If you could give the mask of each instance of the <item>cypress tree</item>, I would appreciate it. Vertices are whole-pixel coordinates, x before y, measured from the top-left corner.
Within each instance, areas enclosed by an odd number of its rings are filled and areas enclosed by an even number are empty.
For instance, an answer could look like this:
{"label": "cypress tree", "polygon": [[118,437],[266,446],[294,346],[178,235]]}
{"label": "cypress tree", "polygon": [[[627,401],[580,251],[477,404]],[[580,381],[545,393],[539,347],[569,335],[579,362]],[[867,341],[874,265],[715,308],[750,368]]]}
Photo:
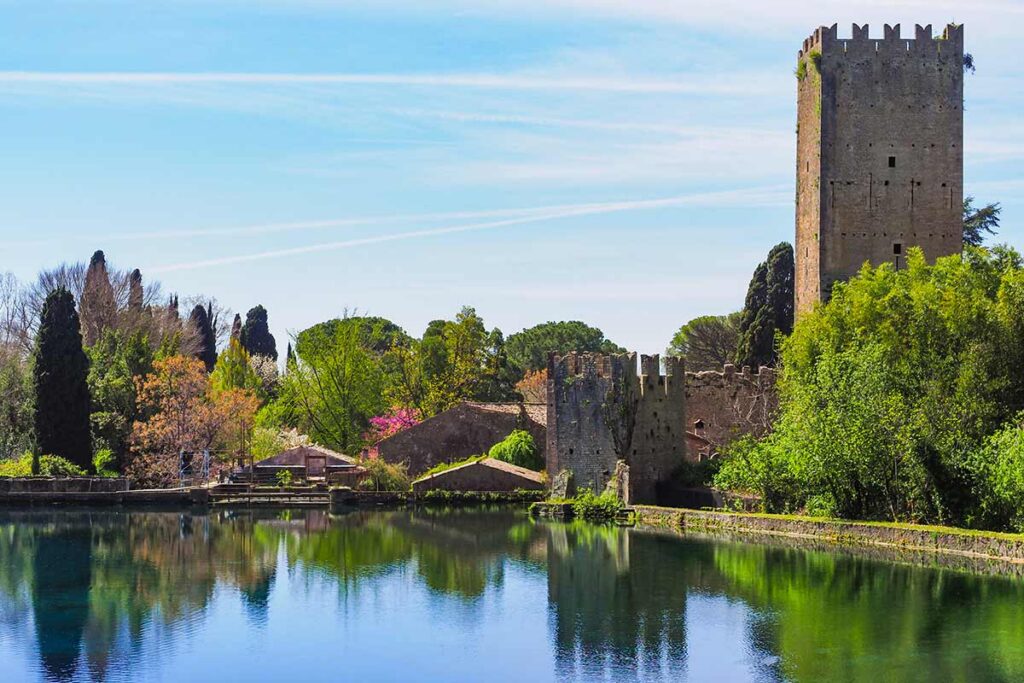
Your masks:
{"label": "cypress tree", "polygon": [[117,306],[103,251],[99,250],[92,255],[85,277],[80,304],[80,323],[83,341],[86,346],[93,346],[106,330],[111,328],[116,324]]}
{"label": "cypress tree", "polygon": [[236,313],[233,322],[231,330],[230,337],[233,340],[240,341],[242,333],[242,324],[240,315]]}
{"label": "cypress tree", "polygon": [[129,294],[128,305],[130,310],[137,312],[142,310],[144,302],[144,291],[141,271],[138,269],[134,269],[129,276]]}
{"label": "cypress tree", "polygon": [[257,305],[248,311],[245,323],[242,328],[241,341],[243,346],[250,355],[268,356],[275,361],[279,358],[274,336],[270,332],[268,322],[268,315],[266,309],[261,305]]}
{"label": "cypress tree", "polygon": [[198,332],[200,345],[195,357],[202,360],[208,372],[212,372],[216,364],[217,357],[216,344],[216,335],[206,308],[201,305],[196,305],[190,316],[190,322]]}
{"label": "cypress tree", "polygon": [[[88,471],[92,471],[90,424],[90,396],[87,383],[88,359],[83,349],[79,317],[75,309],[74,297],[65,288],[59,288],[48,295],[43,308],[34,353],[33,373],[34,407],[34,423],[37,446],[36,455],[55,455],[66,459]],[[38,460],[34,458],[33,471],[38,471]]]}
{"label": "cypress tree", "polygon": [[750,282],[740,324],[740,333],[736,359],[737,365],[755,368],[764,365],[773,366],[778,359],[775,344],[776,333],[787,336],[792,332],[794,316],[794,258],[792,246],[785,242],[777,245],[769,252],[767,260],[758,265]]}

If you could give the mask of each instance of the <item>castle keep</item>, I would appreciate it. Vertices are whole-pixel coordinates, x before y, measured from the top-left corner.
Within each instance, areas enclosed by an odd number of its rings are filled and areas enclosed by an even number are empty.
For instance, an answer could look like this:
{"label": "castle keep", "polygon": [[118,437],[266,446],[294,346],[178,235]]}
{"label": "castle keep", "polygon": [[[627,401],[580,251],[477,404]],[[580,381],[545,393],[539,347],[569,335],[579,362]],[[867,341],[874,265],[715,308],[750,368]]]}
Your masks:
{"label": "castle keep", "polygon": [[580,490],[588,489],[596,493],[602,492],[611,480],[616,479],[617,492],[626,503],[651,502],[656,501],[656,488],[683,462],[685,447],[685,373],[682,358],[665,358],[666,374],[661,376],[659,356],[641,356],[641,375],[636,375],[636,353],[611,355],[571,353],[565,356],[550,354],[548,366],[547,419],[547,472],[552,483],[563,471],[571,472],[574,486]]}
{"label": "castle keep", "polygon": [[920,246],[930,261],[962,250],[963,154],[963,27],[950,24],[939,38],[933,38],[931,27],[916,26],[915,39],[902,39],[899,26],[885,26],[883,39],[870,39],[868,26],[853,26],[852,39],[839,39],[837,26],[819,28],[806,40],[798,57],[797,201],[796,210],[796,311],[803,312],[829,297],[833,282],[851,278],[866,261],[904,266],[908,247]]}

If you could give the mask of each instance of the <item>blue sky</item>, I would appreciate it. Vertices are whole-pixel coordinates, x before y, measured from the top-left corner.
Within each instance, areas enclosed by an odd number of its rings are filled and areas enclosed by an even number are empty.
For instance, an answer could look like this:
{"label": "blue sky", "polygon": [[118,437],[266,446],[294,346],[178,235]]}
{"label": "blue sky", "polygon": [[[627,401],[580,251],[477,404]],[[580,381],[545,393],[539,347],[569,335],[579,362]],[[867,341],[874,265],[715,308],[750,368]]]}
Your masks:
{"label": "blue sky", "polygon": [[966,83],[966,192],[1004,205],[1004,241],[1024,248],[1018,225],[1024,220],[1024,81],[1017,38],[1024,32],[1024,1],[990,0],[967,3],[944,0],[696,3],[679,0],[439,0],[432,2],[318,0],[0,1],[0,127],[4,160],[0,165],[0,267],[24,279],[61,260],[83,260],[100,247],[117,267],[136,268],[184,297],[205,292],[238,312],[262,302],[278,338],[348,309],[388,317],[418,336],[430,319],[452,316],[465,303],[507,334],[544,320],[581,319],[602,328],[616,342],[643,352],[660,352],[681,323],[697,315],[739,309],[750,273],[773,244],[793,238],[795,52],[817,24],[869,23],[878,37],[885,22],[900,22],[907,37],[915,24],[962,22],[978,69]]}

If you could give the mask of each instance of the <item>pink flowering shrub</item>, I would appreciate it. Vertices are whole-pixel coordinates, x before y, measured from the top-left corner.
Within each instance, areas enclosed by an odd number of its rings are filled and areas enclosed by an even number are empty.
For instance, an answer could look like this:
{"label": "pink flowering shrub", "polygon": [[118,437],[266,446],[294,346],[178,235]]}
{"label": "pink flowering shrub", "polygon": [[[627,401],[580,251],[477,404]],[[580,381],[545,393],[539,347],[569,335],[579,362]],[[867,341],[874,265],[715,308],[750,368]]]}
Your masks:
{"label": "pink flowering shrub", "polygon": [[420,412],[414,408],[404,408],[396,407],[381,415],[370,418],[370,429],[364,438],[367,443],[375,444],[421,422],[422,418]]}

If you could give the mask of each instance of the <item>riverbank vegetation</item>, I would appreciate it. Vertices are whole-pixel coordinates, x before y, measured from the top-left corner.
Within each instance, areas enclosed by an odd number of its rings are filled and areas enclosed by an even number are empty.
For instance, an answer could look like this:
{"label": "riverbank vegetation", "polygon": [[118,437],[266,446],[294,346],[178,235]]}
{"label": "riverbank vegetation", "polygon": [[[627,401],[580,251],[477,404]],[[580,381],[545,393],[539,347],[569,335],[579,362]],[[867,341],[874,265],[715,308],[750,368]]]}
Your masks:
{"label": "riverbank vegetation", "polygon": [[928,266],[920,250],[910,250],[906,269],[866,266],[855,279],[835,285],[831,301],[800,319],[791,336],[781,343],[781,414],[771,433],[760,442],[747,439],[734,444],[715,479],[720,487],[758,492],[768,512],[802,511],[832,517],[937,523],[991,529],[1021,529],[1024,524],[1024,373],[1024,271],[1020,254],[1002,246],[990,250],[968,247],[962,256],[945,257]]}

